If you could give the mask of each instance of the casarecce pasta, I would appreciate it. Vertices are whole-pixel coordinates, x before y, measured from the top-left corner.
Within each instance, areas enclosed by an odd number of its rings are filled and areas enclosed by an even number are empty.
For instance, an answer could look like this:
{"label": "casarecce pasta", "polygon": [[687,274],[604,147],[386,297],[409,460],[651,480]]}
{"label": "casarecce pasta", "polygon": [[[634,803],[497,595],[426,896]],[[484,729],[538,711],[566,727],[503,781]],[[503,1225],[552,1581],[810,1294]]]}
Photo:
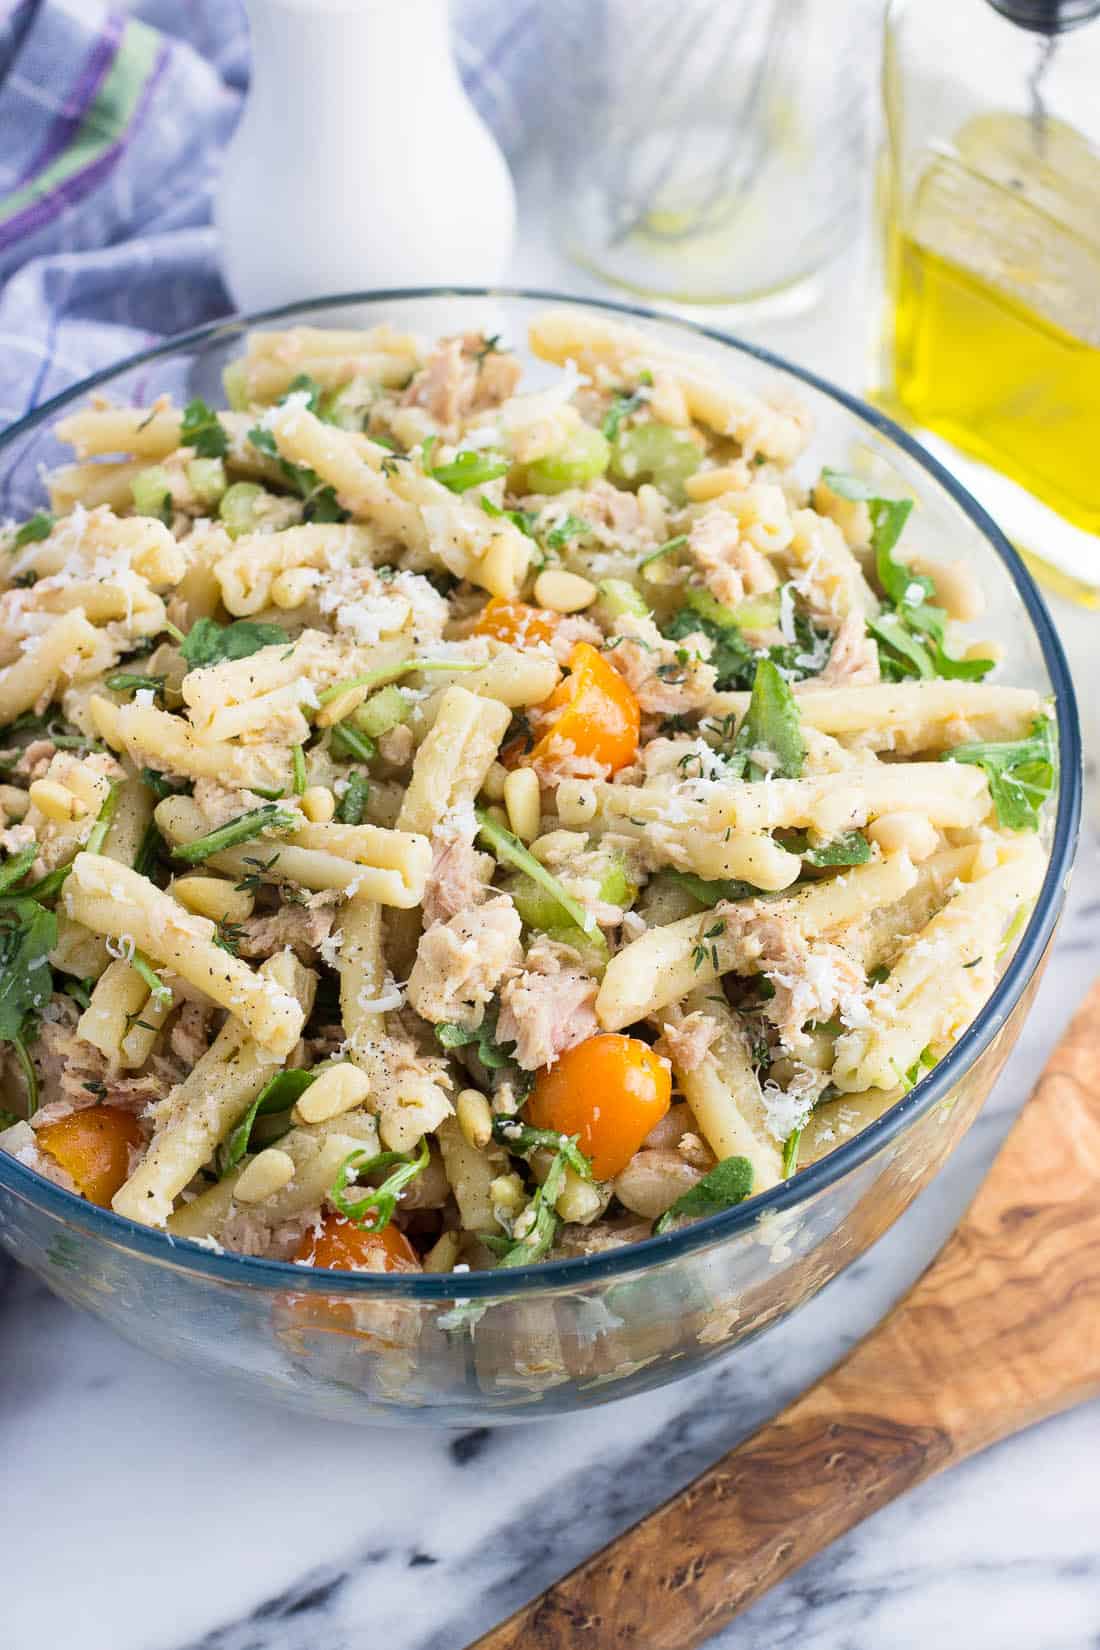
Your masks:
{"label": "casarecce pasta", "polygon": [[1043,878],[1043,805],[1057,783],[1050,712],[1031,690],[992,679],[997,649],[961,640],[954,626],[981,616],[981,593],[964,568],[907,550],[908,502],[835,468],[805,475],[808,422],[636,329],[560,309],[538,319],[527,342],[559,381],[525,394],[517,357],[480,334],[428,342],[396,330],[257,332],[225,375],[229,407],[92,403],[57,426],[75,459],[49,479],[51,510],[0,527],[0,913],[5,1147],[55,1182],[135,1221],[211,1245],[339,1270],[485,1269],[613,1245],[764,1192],[828,1147],[818,1107],[850,1098],[849,1114],[867,1121],[922,1079],[980,1010]]}

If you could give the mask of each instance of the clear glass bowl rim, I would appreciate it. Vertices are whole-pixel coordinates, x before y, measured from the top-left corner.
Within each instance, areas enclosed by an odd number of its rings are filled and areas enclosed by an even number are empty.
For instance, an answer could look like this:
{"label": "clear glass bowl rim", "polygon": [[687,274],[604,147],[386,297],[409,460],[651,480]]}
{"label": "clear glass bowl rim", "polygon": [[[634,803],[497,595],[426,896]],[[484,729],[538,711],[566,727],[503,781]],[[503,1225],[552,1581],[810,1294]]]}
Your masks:
{"label": "clear glass bowl rim", "polygon": [[967,1072],[1008,1019],[1043,956],[1058,919],[1075,850],[1082,803],[1081,738],[1075,695],[1067,660],[1042,596],[1020,557],[986,511],[956,479],[894,421],[864,401],[780,355],[711,326],[630,303],[531,288],[454,286],[392,289],[335,294],[245,315],[234,315],[178,335],[91,374],[40,405],[0,434],[0,458],[17,439],[59,414],[66,406],[128,371],[190,349],[237,337],[255,324],[302,319],[318,311],[354,305],[434,299],[513,300],[563,304],[651,322],[708,339],[795,377],[840,405],[900,447],[950,495],[1004,563],[1034,629],[1053,688],[1060,752],[1059,795],[1049,863],[1035,907],[1012,960],[981,1012],[947,1056],[903,1098],[859,1134],[791,1179],[729,1210],[674,1231],[602,1254],[463,1276],[459,1290],[453,1274],[395,1275],[330,1271],[210,1249],[99,1208],[48,1181],[0,1151],[0,1185],[91,1236],[162,1266],[200,1273],[230,1285],[346,1296],[359,1294],[425,1302],[529,1295],[625,1277],[720,1243],[750,1229],[760,1217],[797,1208],[865,1162],[939,1102]]}

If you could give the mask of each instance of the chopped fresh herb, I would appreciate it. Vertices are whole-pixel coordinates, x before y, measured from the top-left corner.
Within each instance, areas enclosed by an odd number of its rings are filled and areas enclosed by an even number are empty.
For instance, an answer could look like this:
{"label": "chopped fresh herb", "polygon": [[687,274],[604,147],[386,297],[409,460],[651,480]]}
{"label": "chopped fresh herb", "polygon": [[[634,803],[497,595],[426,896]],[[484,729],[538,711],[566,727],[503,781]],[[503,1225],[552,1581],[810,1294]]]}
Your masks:
{"label": "chopped fresh herb", "polygon": [[697,1219],[712,1215],[740,1203],[750,1196],[753,1188],[754,1172],[750,1160],[739,1155],[723,1159],[693,1187],[676,1199],[654,1225],[654,1235],[664,1232],[678,1219]]}
{"label": "chopped fresh herb", "polygon": [[957,746],[943,754],[941,760],[967,763],[980,766],[985,772],[998,823],[1005,829],[1035,831],[1040,825],[1042,805],[1056,787],[1058,771],[1057,739],[1054,724],[1048,717],[1040,715],[1034,720],[1028,737],[1015,741],[973,742]]}
{"label": "chopped fresh herb", "polygon": [[265,647],[289,641],[288,633],[280,625],[239,619],[224,626],[209,618],[200,618],[181,641],[180,649],[189,668],[202,668],[226,661],[246,658]]}
{"label": "chopped fresh herb", "polygon": [[335,812],[337,822],[350,825],[358,825],[362,823],[369,796],[370,784],[368,775],[356,769],[348,778],[346,788],[338,801]]}
{"label": "chopped fresh herb", "polygon": [[546,534],[545,541],[547,547],[553,550],[559,550],[575,538],[583,537],[591,531],[591,525],[587,520],[570,512]]}
{"label": "chopped fresh herb", "polygon": [[923,1048],[916,1061],[904,1072],[903,1083],[907,1092],[913,1088],[921,1079],[925,1071],[930,1070],[935,1066],[937,1062],[930,1046]]}
{"label": "chopped fresh herb", "polygon": [[608,441],[613,441],[618,434],[623,421],[643,406],[649,398],[638,390],[631,393],[618,393],[601,423],[601,432]]}
{"label": "chopped fresh herb", "polygon": [[53,529],[55,518],[49,513],[40,511],[36,513],[19,527],[14,536],[9,547],[13,552],[31,543],[45,540]]}
{"label": "chopped fresh herb", "polygon": [[180,433],[180,444],[194,448],[198,457],[224,459],[229,451],[229,438],[215,411],[198,397],[188,403],[184,410]]}
{"label": "chopped fresh herb", "polygon": [[332,755],[336,757],[347,757],[366,764],[372,761],[378,750],[374,741],[361,733],[348,723],[342,722],[333,726],[330,733],[329,746]]}
{"label": "chopped fresh herb", "polygon": [[568,922],[580,928],[592,944],[605,951],[606,945],[593,917],[580,902],[570,895],[557,878],[537,860],[516,836],[495,821],[484,810],[475,810],[479,826],[479,836],[498,861],[524,873],[556,900]]}
{"label": "chopped fresh herb", "polygon": [[[426,1138],[421,1140],[417,1155],[388,1152],[372,1155],[364,1149],[354,1150],[345,1158],[328,1193],[328,1199],[345,1218],[372,1231],[380,1231],[389,1225],[405,1187],[428,1166],[429,1148]],[[363,1197],[353,1201],[345,1195],[350,1179],[393,1167],[393,1171],[379,1187],[366,1190]]]}
{"label": "chopped fresh herb", "polygon": [[293,793],[299,796],[303,795],[307,787],[307,775],[304,749],[301,744],[295,744],[292,749]]}
{"label": "chopped fresh herb", "polygon": [[140,771],[140,778],[160,801],[169,796],[189,794],[192,788],[191,781],[171,782],[165,775],[145,765]]}
{"label": "chopped fresh herb", "polygon": [[286,404],[291,396],[306,395],[306,408],[316,416],[321,416],[320,409],[325,392],[322,385],[309,374],[299,373],[290,383],[287,390],[279,401],[280,406]]}
{"label": "chopped fresh herb", "polygon": [[269,873],[280,858],[277,851],[267,862],[251,856],[244,856],[243,862],[256,868],[252,871],[245,873],[235,885],[235,891],[255,893],[259,890],[265,874]]}
{"label": "chopped fresh herb", "polygon": [[732,753],[728,759],[732,770],[755,779],[768,774],[796,779],[801,774],[805,756],[805,747],[801,732],[798,707],[791,689],[774,662],[762,658],[757,666],[749,705],[734,742]]}
{"label": "chopped fresh herb", "polygon": [[483,668],[477,661],[441,659],[411,659],[389,666],[383,666],[357,676],[336,682],[318,694],[318,703],[322,706],[354,689],[376,687],[414,672],[432,673],[437,671],[466,672]]}
{"label": "chopped fresh herb", "polygon": [[105,682],[109,690],[117,692],[134,692],[148,689],[157,694],[162,694],[166,678],[162,675],[149,675],[125,672],[119,672],[108,677]]}
{"label": "chopped fresh herb", "polygon": [[954,659],[945,648],[946,613],[930,601],[936,591],[932,580],[895,559],[893,552],[914,505],[910,499],[888,499],[878,496],[871,485],[844,473],[825,468],[822,479],[840,496],[867,504],[871,525],[871,541],[877,579],[893,610],[868,621],[868,628],[880,645],[880,659],[885,677],[891,681],[906,677],[981,680],[995,665],[992,659]]}
{"label": "chopped fresh herb", "polygon": [[591,1181],[593,1177],[591,1160],[579,1147],[579,1136],[567,1136],[548,1129],[538,1129],[513,1117],[499,1116],[493,1121],[493,1139],[514,1155],[527,1158],[536,1150],[550,1150],[563,1156],[567,1165],[582,1179]]}
{"label": "chopped fresh herb", "polygon": [[34,1017],[45,1007],[52,993],[53,983],[48,957],[57,940],[57,917],[32,899],[19,899],[0,908],[0,1041],[12,1043],[28,1089],[30,1113],[37,1109],[38,1094],[36,1074],[26,1046],[30,1038]]}
{"label": "chopped fresh herb", "polygon": [[452,1049],[476,1044],[476,1056],[487,1070],[500,1070],[513,1063],[515,1044],[501,1044],[496,1037],[497,1010],[495,1004],[489,1004],[479,1028],[471,1030],[454,1023],[446,1022],[436,1024],[434,1028],[436,1037],[442,1047]]}
{"label": "chopped fresh herb", "polygon": [[533,537],[537,517],[534,513],[518,509],[507,510],[500,507],[485,495],[481,495],[480,504],[484,513],[494,519],[507,519],[527,536]]}
{"label": "chopped fresh herb", "polygon": [[736,625],[724,626],[703,617],[690,606],[684,605],[661,627],[667,640],[680,640],[687,636],[700,633],[708,637],[713,645],[708,663],[716,670],[716,687],[721,691],[748,687],[752,681],[756,657]]}
{"label": "chopped fresh herb", "polygon": [[709,962],[717,972],[720,967],[718,947],[714,942],[726,932],[726,926],[724,920],[720,920],[702,933],[692,952],[693,968],[696,972]]}
{"label": "chopped fresh herb", "polygon": [[505,475],[510,467],[510,461],[501,455],[487,451],[470,449],[457,452],[454,458],[448,463],[426,469],[426,473],[456,494],[462,494],[474,487],[485,484]]}
{"label": "chopped fresh herb", "polygon": [[566,1138],[556,1152],[544,1181],[538,1186],[525,1210],[521,1212],[514,1226],[511,1243],[503,1250],[498,1262],[498,1268],[512,1268],[540,1262],[550,1251],[559,1226],[555,1205],[564,1187],[566,1168],[573,1166],[572,1159],[576,1151],[575,1142]]}
{"label": "chopped fresh herb", "polygon": [[213,831],[188,843],[175,844],[172,849],[173,856],[191,863],[197,863],[270,830],[285,831],[297,829],[303,823],[300,814],[295,811],[280,809],[276,804],[265,804],[240,815]]}
{"label": "chopped fresh herb", "polygon": [[218,922],[214,938],[214,943],[229,954],[236,957],[240,955],[240,944],[243,933],[243,924],[233,923],[224,919]]}
{"label": "chopped fresh herb", "polygon": [[318,1073],[297,1069],[279,1071],[265,1083],[227,1139],[219,1154],[219,1169],[222,1177],[238,1164],[248,1151],[253,1128],[258,1116],[276,1114],[288,1111],[315,1079]]}

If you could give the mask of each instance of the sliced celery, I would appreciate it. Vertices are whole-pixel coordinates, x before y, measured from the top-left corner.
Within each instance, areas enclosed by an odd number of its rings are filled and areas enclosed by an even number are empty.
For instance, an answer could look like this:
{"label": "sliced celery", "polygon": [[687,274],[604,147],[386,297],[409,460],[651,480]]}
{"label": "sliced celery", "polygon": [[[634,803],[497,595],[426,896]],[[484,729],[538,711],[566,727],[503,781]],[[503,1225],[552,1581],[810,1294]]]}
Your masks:
{"label": "sliced celery", "polygon": [[351,719],[357,729],[372,739],[377,739],[407,720],[412,710],[412,702],[408,695],[394,684],[390,684],[376,693],[354,712]]}
{"label": "sliced celery", "polygon": [[598,478],[607,470],[611,455],[611,446],[599,430],[583,423],[571,432],[563,446],[531,462],[526,468],[526,479],[529,490],[536,493],[555,494],[584,485]]}
{"label": "sliced celery", "polygon": [[200,457],[189,461],[186,467],[186,476],[190,486],[201,504],[210,507],[218,504],[227,490],[227,479],[224,465],[221,459]]}

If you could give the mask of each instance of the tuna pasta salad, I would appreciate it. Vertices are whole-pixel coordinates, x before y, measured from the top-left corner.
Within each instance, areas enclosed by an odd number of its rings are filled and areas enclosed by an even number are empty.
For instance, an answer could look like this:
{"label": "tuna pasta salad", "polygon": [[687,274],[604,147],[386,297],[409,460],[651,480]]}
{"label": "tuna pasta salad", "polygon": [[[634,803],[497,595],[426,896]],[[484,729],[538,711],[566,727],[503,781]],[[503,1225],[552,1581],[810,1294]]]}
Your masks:
{"label": "tuna pasta salad", "polygon": [[389,328],[256,332],[224,375],[227,404],[87,405],[55,427],[75,460],[49,477],[50,510],[0,526],[0,1147],[50,1180],[130,1220],[228,1250],[344,1270],[463,1272],[583,1255],[679,1227],[769,1189],[881,1114],[947,1053],[988,996],[1045,871],[1040,818],[1057,781],[1053,725],[1037,693],[993,681],[999,648],[958,631],[982,613],[982,591],[964,565],[935,557],[911,504],[855,465],[806,472],[807,421],[797,406],[760,398],[632,327],[555,309],[532,324],[533,388],[501,338],[471,334],[430,341]]}

